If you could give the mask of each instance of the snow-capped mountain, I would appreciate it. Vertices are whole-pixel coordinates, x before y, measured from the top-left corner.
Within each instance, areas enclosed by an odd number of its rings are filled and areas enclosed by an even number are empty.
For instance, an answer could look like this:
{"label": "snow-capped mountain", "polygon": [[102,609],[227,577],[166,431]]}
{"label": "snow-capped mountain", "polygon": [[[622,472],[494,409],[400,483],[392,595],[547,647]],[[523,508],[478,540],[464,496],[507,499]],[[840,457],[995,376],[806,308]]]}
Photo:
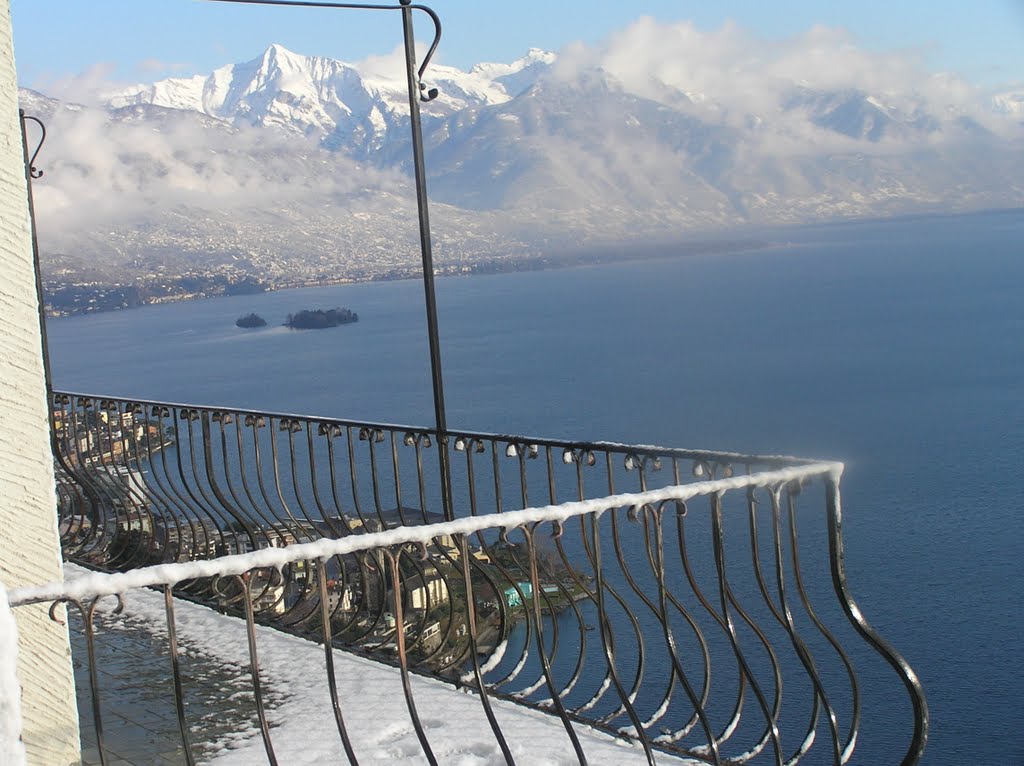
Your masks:
{"label": "snow-capped mountain", "polygon": [[84,108],[81,105],[67,102],[63,102],[58,99],[52,98],[32,89],[24,88],[19,88],[19,106],[25,113],[47,121],[55,114],[62,111],[77,112]]}
{"label": "snow-capped mountain", "polygon": [[1005,114],[1014,116],[1024,120],[1024,90],[1019,90],[1000,93],[995,95],[992,100],[994,108],[1000,112]]}
{"label": "snow-capped mountain", "polygon": [[[688,231],[750,223],[796,223],[851,217],[1024,205],[1024,100],[1018,90],[991,97],[936,77],[885,88],[877,77],[823,83],[743,70],[723,76],[713,67],[634,66],[647,46],[634,55],[570,61],[536,49],[514,62],[480,64],[467,71],[432,64],[424,78],[440,95],[422,108],[438,261],[638,237],[672,238]],[[22,91],[23,105],[49,122],[46,183],[37,185],[37,211],[65,252],[116,253],[223,253],[283,274],[296,262],[317,263],[324,273],[371,273],[367,258],[395,268],[401,259],[393,232],[414,221],[409,184],[408,98],[401,57],[385,57],[356,64],[297,54],[273,44],[260,57],[190,78],[175,78],[120,91],[97,110]]]}
{"label": "snow-capped mountain", "polygon": [[[408,123],[409,108],[403,60],[391,56],[360,66],[324,57],[300,55],[274,43],[260,57],[244,63],[222,67],[207,75],[169,79],[127,90],[111,97],[107,103],[112,109],[133,105],[149,105],[198,112],[234,125],[272,126],[319,139],[329,148],[345,147],[349,153],[366,155],[382,148],[397,128],[405,129]],[[461,110],[505,103],[529,85],[549,67],[555,55],[534,49],[513,64],[480,64],[468,72],[445,66],[430,67],[430,86],[438,88],[439,95],[423,118],[428,125]]]}

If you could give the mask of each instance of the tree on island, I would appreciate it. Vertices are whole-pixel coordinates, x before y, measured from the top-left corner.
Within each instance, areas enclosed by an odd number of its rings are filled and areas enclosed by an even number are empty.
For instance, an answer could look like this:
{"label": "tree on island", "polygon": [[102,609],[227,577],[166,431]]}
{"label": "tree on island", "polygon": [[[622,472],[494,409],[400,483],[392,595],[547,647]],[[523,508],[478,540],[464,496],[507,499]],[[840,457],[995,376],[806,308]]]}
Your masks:
{"label": "tree on island", "polygon": [[325,310],[304,310],[294,314],[288,314],[284,325],[293,329],[320,329],[358,322],[358,315],[354,312],[347,308],[336,308]]}
{"label": "tree on island", "polygon": [[250,328],[263,327],[267,325],[267,322],[262,317],[255,313],[251,313],[236,320],[236,326],[243,328]]}

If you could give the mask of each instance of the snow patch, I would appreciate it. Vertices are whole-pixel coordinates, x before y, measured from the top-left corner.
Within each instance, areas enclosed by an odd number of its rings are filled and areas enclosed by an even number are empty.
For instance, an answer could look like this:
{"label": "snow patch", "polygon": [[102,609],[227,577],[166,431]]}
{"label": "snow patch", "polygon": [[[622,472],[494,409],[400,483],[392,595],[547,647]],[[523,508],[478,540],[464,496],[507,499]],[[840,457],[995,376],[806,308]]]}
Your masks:
{"label": "snow patch", "polygon": [[[498,645],[488,659],[480,668],[480,675],[484,677],[487,673],[496,668],[503,658],[507,648],[507,638]],[[460,677],[460,681],[464,684],[469,684],[475,681],[476,675],[474,671],[470,671]]]}
{"label": "snow patch", "polygon": [[1015,92],[1008,92],[995,95],[992,99],[993,108],[997,111],[1004,114],[1024,117],[1024,91],[1017,91]]}

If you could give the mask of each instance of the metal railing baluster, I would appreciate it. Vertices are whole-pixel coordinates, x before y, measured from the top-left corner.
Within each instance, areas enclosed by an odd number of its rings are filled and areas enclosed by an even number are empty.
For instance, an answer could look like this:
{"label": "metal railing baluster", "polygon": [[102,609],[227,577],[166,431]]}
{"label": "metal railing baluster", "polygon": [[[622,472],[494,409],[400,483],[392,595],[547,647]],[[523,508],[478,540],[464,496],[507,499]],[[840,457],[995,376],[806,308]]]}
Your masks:
{"label": "metal railing baluster", "polygon": [[[95,568],[134,570],[141,564],[210,559],[250,549],[287,556],[302,541],[340,544],[432,525],[416,549],[367,547],[352,552],[291,557],[276,570],[258,569],[241,589],[196,576],[175,585],[175,591],[233,614],[402,666],[409,675],[424,673],[474,690],[501,756],[511,763],[513,750],[491,700],[505,699],[556,715],[570,731],[581,723],[636,740],[651,759],[660,749],[712,763],[758,761],[797,764],[814,749],[827,748],[833,763],[849,762],[865,715],[862,691],[839,627],[826,623],[805,584],[810,572],[797,547],[797,526],[811,522],[795,505],[800,484],[786,477],[764,484],[764,476],[816,477],[825,482],[829,577],[852,629],[894,667],[910,693],[920,688],[913,675],[866,625],[844,590],[838,518],[838,472],[798,459],[553,440],[468,432],[447,434],[448,449],[467,455],[451,465],[453,523],[484,525],[437,535],[431,520],[444,518],[443,488],[433,468],[437,433],[400,426],[54,392],[61,528],[67,557]],[[651,503],[621,504],[571,520],[524,526],[507,523],[509,494],[525,505],[541,497],[555,508],[586,504],[589,485],[615,496],[621,485],[643,492],[694,492]],[[913,752],[919,752],[928,720],[923,698],[914,707]],[[806,715],[784,700],[802,692]],[[801,632],[797,617],[809,619],[810,631]],[[693,477],[684,479],[682,466],[693,464]]]}

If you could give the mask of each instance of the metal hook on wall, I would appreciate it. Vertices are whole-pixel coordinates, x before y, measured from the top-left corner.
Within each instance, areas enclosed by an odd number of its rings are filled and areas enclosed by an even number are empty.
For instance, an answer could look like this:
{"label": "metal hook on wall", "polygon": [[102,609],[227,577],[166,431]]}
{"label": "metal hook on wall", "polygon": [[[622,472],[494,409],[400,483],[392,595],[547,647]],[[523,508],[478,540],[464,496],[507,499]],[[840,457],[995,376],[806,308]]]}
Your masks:
{"label": "metal hook on wall", "polygon": [[29,121],[36,123],[39,127],[41,134],[39,141],[34,150],[29,158],[27,163],[29,176],[33,179],[37,179],[43,176],[43,171],[37,169],[35,165],[36,160],[46,139],[46,128],[43,122],[37,117],[30,115],[26,115],[23,109],[19,109],[19,115],[22,125],[23,140],[26,135],[26,128],[25,123]]}

